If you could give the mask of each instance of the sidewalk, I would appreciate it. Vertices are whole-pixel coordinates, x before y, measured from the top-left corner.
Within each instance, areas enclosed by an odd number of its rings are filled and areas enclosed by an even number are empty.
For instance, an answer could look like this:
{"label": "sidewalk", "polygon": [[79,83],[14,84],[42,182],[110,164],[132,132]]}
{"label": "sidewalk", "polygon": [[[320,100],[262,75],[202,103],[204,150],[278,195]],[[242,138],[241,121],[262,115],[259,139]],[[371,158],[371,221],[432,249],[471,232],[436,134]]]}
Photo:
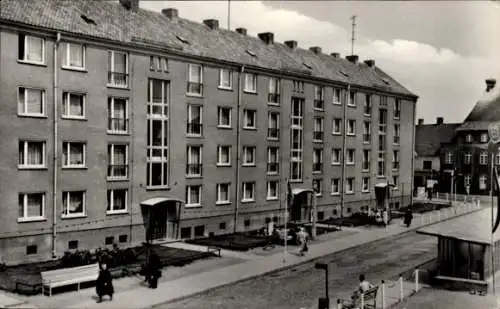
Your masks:
{"label": "sidewalk", "polygon": [[[312,242],[310,246],[310,251],[307,256],[301,257],[294,254],[296,248],[290,248],[285,260],[283,250],[264,258],[251,259],[219,269],[207,268],[191,275],[160,283],[158,290],[152,290],[140,285],[133,289],[122,291],[118,289],[112,302],[96,303],[95,299],[88,297],[82,300],[81,293],[74,292],[72,303],[63,302],[56,305],[52,300],[48,306],[47,296],[36,297],[37,303],[33,303],[34,299],[28,301],[41,308],[59,307],[74,308],[147,308],[157,305],[177,301],[218,287],[235,283],[308,262],[312,260],[319,259],[325,255],[344,250],[420,228],[425,225],[432,224],[438,222],[420,221],[417,215],[411,228],[403,227],[401,219],[396,219],[388,228],[374,228],[365,232],[351,233],[347,236],[318,243]],[[441,221],[447,216],[443,213],[454,214],[444,208],[440,217]],[[456,207],[465,210],[459,203]],[[458,211],[459,216],[467,212]],[[479,210],[476,208],[471,211]]]}

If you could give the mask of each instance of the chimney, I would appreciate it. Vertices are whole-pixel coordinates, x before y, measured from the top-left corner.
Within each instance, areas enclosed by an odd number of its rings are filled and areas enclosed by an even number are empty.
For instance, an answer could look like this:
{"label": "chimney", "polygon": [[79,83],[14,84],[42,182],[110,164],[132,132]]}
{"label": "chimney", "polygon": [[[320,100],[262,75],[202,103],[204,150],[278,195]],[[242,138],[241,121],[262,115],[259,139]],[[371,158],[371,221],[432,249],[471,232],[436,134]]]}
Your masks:
{"label": "chimney", "polygon": [[356,55],[348,55],[350,56],[346,56],[346,59],[350,62],[355,64],[359,63],[358,62],[359,57]]}
{"label": "chimney", "polygon": [[423,125],[424,123],[424,119],[420,118],[418,120],[418,125]]}
{"label": "chimney", "polygon": [[216,19],[207,19],[202,22],[211,29],[213,30],[217,30],[219,27],[219,21]]}
{"label": "chimney", "polygon": [[443,124],[444,120],[443,117],[437,117],[437,119],[436,124],[439,125]]}
{"label": "chimney", "polygon": [[293,49],[297,48],[298,44],[298,42],[294,40],[288,40],[283,43],[291,49]]}
{"label": "chimney", "polygon": [[235,30],[236,32],[241,34],[243,35],[247,35],[247,29],[245,28],[239,27],[241,28],[236,28]]}
{"label": "chimney", "polygon": [[312,46],[314,47],[310,47],[309,50],[313,52],[315,54],[321,54],[322,52],[322,48],[317,46]]}
{"label": "chimney", "polygon": [[135,12],[137,12],[139,8],[139,0],[119,0],[120,3],[128,10]]}
{"label": "chimney", "polygon": [[162,12],[163,15],[171,19],[177,18],[178,16],[178,10],[174,8],[166,8],[168,9],[163,9]]}
{"label": "chimney", "polygon": [[258,36],[261,40],[267,44],[273,44],[274,42],[274,34],[271,32],[266,32],[264,33],[259,33]]}
{"label": "chimney", "polygon": [[332,57],[337,59],[340,58],[340,53],[336,52],[330,54]]}
{"label": "chimney", "polygon": [[370,60],[366,60],[363,62],[369,66],[367,67],[374,67],[375,65],[375,60],[371,60],[371,59]]}
{"label": "chimney", "polygon": [[486,92],[488,92],[495,87],[496,83],[496,79],[490,78],[491,79],[486,79]]}

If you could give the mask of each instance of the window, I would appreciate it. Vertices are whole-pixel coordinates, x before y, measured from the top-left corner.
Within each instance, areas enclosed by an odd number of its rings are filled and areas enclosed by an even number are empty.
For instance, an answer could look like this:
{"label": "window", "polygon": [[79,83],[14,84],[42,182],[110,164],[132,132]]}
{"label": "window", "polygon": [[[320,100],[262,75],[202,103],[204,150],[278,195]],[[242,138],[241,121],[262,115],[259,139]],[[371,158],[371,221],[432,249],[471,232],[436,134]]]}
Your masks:
{"label": "window", "polygon": [[380,96],[380,106],[382,106],[386,107],[387,105],[387,97],[385,96]]}
{"label": "window", "polygon": [[28,35],[23,34],[19,34],[18,48],[18,59],[25,62],[41,64],[45,63],[45,39]]}
{"label": "window", "polygon": [[356,127],[356,120],[348,120],[347,135],[353,136],[355,135]]}
{"label": "window", "polygon": [[302,180],[303,174],[303,120],[304,114],[303,110],[304,104],[304,99],[292,98],[291,117],[290,140],[291,144],[290,149],[291,153],[290,164],[290,181],[298,181]]}
{"label": "window", "polygon": [[479,189],[482,190],[486,190],[487,186],[487,176],[485,175],[481,175],[479,178]]}
{"label": "window", "polygon": [[268,115],[268,139],[272,139],[275,140],[279,139],[280,133],[279,127],[280,123],[279,116],[281,115],[277,112],[269,112]]}
{"label": "window", "polygon": [[400,125],[398,124],[394,124],[394,129],[393,144],[399,144],[400,142]]}
{"label": "window", "polygon": [[123,134],[128,132],[128,105],[127,99],[123,98],[109,97],[108,100],[108,133],[119,134]]}
{"label": "window", "polygon": [[331,182],[331,194],[334,195],[338,195],[340,192],[340,179],[337,178],[333,178]]}
{"label": "window", "polygon": [[399,176],[395,175],[393,175],[392,178],[392,183],[394,186],[393,190],[397,190],[399,186]]}
{"label": "window", "polygon": [[347,178],[346,185],[346,194],[352,194],[354,191],[354,178]]}
{"label": "window", "polygon": [[270,77],[269,80],[269,84],[268,103],[278,105],[280,102],[280,81],[279,79],[274,77]]}
{"label": "window", "polygon": [[30,88],[18,87],[18,114],[24,116],[45,116],[45,90]]}
{"label": "window", "polygon": [[472,178],[471,175],[465,175],[464,178],[464,186],[466,187],[470,187]]}
{"label": "window", "polygon": [[85,118],[85,95],[77,93],[63,92],[62,105],[63,103],[63,109],[62,118],[68,118],[81,119]]}
{"label": "window", "polygon": [[232,71],[229,69],[220,69],[219,76],[219,88],[224,89],[228,89],[228,90],[232,89]]}
{"label": "window", "polygon": [[341,154],[341,149],[337,148],[333,148],[335,149],[332,149],[332,162],[331,160],[332,165],[338,165],[340,164]]}
{"label": "window", "polygon": [[45,142],[37,141],[19,141],[19,168],[46,168],[45,149]]}
{"label": "window", "polygon": [[231,128],[231,114],[232,108],[228,107],[218,107],[218,127],[223,128]]}
{"label": "window", "polygon": [[322,149],[317,148],[313,149],[313,167],[312,172],[315,173],[321,173],[323,168],[323,149]]}
{"label": "window", "polygon": [[323,117],[314,117],[313,120],[313,141],[316,142],[321,142],[323,141],[324,129],[324,121]]}
{"label": "window", "polygon": [[63,202],[62,209],[62,217],[79,217],[85,215],[85,191],[71,191],[69,192],[63,192],[63,196],[62,198]]}
{"label": "window", "polygon": [[499,152],[495,154],[495,163],[496,165],[500,165],[500,152]]}
{"label": "window", "polygon": [[481,152],[480,155],[480,164],[483,165],[487,165],[488,163],[488,156],[487,152]]}
{"label": "window", "polygon": [[250,227],[251,223],[251,220],[250,219],[246,219],[245,221],[244,219],[244,225],[246,228]]}
{"label": "window", "polygon": [[269,200],[277,200],[278,198],[279,183],[277,182],[279,181],[268,181],[267,184],[267,195],[266,199]]}
{"label": "window", "polygon": [[115,87],[128,87],[128,54],[124,52],[114,51],[108,51],[108,85]]}
{"label": "window", "polygon": [[454,157],[452,152],[446,152],[445,155],[445,163],[448,164],[452,164],[453,162]]}
{"label": "window", "polygon": [[63,167],[70,168],[80,168],[85,167],[86,163],[85,156],[86,158],[86,144],[82,142],[63,142]]}
{"label": "window", "polygon": [[277,147],[268,147],[268,154],[267,169],[267,173],[270,174],[277,174],[279,171],[279,148]]}
{"label": "window", "polygon": [[62,43],[61,49],[62,57],[62,67],[65,68],[78,69],[82,70],[85,69],[85,52],[86,50],[85,45],[76,43]]}
{"label": "window", "polygon": [[108,214],[119,213],[123,213],[127,211],[127,189],[116,189],[112,190],[108,190],[107,193],[107,210],[106,210]]}
{"label": "window", "polygon": [[294,82],[293,80],[293,86],[292,91],[296,93],[303,94],[304,92],[304,83],[303,81],[299,81],[295,80]]}
{"label": "window", "polygon": [[341,129],[342,123],[342,119],[333,119],[333,129],[332,133],[338,135],[342,133]]}
{"label": "window", "polygon": [[187,134],[193,136],[200,136],[203,134],[202,115],[202,105],[187,104]]}
{"label": "window", "polygon": [[337,88],[334,88],[333,91],[333,104],[341,104],[342,90]]}
{"label": "window", "polygon": [[203,68],[201,65],[195,64],[188,64],[188,75],[187,90],[187,94],[192,95],[198,96],[202,96],[203,94]]}
{"label": "window", "polygon": [[108,173],[107,175],[108,179],[127,179],[128,175],[128,146],[124,144],[108,144]]}
{"label": "window", "polygon": [[387,130],[387,110],[385,109],[379,109],[379,134],[385,134]]}
{"label": "window", "polygon": [[364,115],[367,116],[371,116],[372,109],[372,105],[371,96],[370,94],[365,94],[364,111]]}
{"label": "window", "polygon": [[201,190],[202,186],[200,185],[189,185],[187,186],[186,187],[186,207],[201,206]]}
{"label": "window", "polygon": [[188,239],[192,237],[192,228],[190,227],[184,227],[182,228],[181,229],[181,239]]}
{"label": "window", "polygon": [[245,73],[244,86],[244,90],[245,92],[256,93],[257,91],[257,75],[252,73]]}
{"label": "window", "polygon": [[346,164],[349,165],[354,165],[355,163],[355,149],[347,149],[347,160]]}
{"label": "window", "polygon": [[313,187],[314,193],[315,191],[316,196],[321,196],[322,194],[322,179],[313,179],[312,185]]}
{"label": "window", "polygon": [[44,219],[45,201],[45,193],[22,193],[18,195],[19,207],[18,221],[27,221],[42,220]]}
{"label": "window", "polygon": [[432,170],[432,161],[423,161],[423,169],[426,170]]}
{"label": "window", "polygon": [[321,110],[323,110],[324,106],[324,88],[321,86],[319,86],[315,85],[314,88],[315,93],[314,102],[314,109]]}
{"label": "window", "polygon": [[370,166],[371,158],[370,159],[371,154],[370,150],[363,149],[363,153],[362,170],[364,171],[368,171],[370,170]]}
{"label": "window", "polygon": [[105,237],[105,245],[110,245],[114,244],[114,236],[109,236],[111,237]]}
{"label": "window", "polygon": [[394,169],[398,169],[400,168],[399,155],[399,151],[397,150],[393,150],[393,160],[392,162],[393,164],[392,168]]}
{"label": "window", "polygon": [[167,72],[168,72],[168,62],[167,58],[159,56],[150,56],[150,69],[151,71],[155,71],[162,72],[160,71]]}
{"label": "window", "polygon": [[401,114],[401,104],[400,99],[395,98],[394,101],[394,117],[395,119],[399,119]]}
{"label": "window", "polygon": [[228,183],[218,183],[216,187],[217,191],[217,195],[216,204],[225,204],[230,203],[230,194],[229,196],[230,184]]}
{"label": "window", "polygon": [[243,166],[255,166],[256,162],[255,161],[256,148],[253,146],[244,146],[243,149]]}
{"label": "window", "polygon": [[385,151],[378,151],[377,166],[377,176],[380,177],[384,177],[385,175],[386,162],[385,155],[386,157]]}
{"label": "window", "polygon": [[467,143],[471,143],[473,142],[473,138],[471,134],[467,134],[465,140]]}
{"label": "window", "polygon": [[247,202],[254,201],[255,193],[255,183],[253,182],[243,182],[242,187],[242,194],[243,192],[242,202]]}
{"label": "window", "polygon": [[231,164],[231,146],[218,146],[217,149],[217,165],[228,166],[232,165]]}
{"label": "window", "polygon": [[119,243],[126,243],[128,240],[128,235],[126,234],[121,234],[123,235],[119,235]]}
{"label": "window", "polygon": [[254,110],[245,109],[244,112],[244,117],[243,122],[244,120],[243,127],[245,129],[256,129],[256,111]]}
{"label": "window", "polygon": [[348,105],[351,106],[356,106],[356,92],[352,91],[350,91],[349,94],[349,98]]}
{"label": "window", "polygon": [[226,222],[222,222],[220,223],[219,224],[219,229],[221,230],[225,230],[226,228]]}
{"label": "window", "polygon": [[186,171],[186,175],[189,176],[194,177],[192,176],[198,177],[202,176],[202,147],[200,146],[187,146],[187,150],[186,156],[187,154]]}
{"label": "window", "polygon": [[363,143],[367,143],[367,144],[371,142],[371,122],[365,121],[363,127]]}
{"label": "window", "polygon": [[71,250],[75,250],[77,249],[79,245],[79,241],[77,240],[72,240],[68,242],[68,249]]}
{"label": "window", "polygon": [[488,135],[487,133],[483,133],[480,135],[480,139],[481,143],[484,143],[488,142]]}
{"label": "window", "polygon": [[[466,153],[464,156],[464,164],[471,164],[472,160],[472,154],[470,153]],[[425,169],[425,166],[424,167]]]}
{"label": "window", "polygon": [[28,245],[30,246],[26,246],[26,255],[33,255],[37,254],[37,245]]}
{"label": "window", "polygon": [[362,180],[362,192],[369,192],[370,190],[369,191],[370,182],[370,178],[368,177],[363,177]]}

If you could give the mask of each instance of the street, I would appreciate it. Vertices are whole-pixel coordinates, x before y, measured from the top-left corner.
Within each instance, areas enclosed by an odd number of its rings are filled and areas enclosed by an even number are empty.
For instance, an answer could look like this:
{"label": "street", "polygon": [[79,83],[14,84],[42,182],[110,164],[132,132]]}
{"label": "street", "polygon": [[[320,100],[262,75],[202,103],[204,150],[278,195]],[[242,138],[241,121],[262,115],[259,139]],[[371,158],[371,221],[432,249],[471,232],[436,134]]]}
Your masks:
{"label": "street", "polygon": [[[204,309],[219,308],[258,309],[271,308],[276,309],[311,308],[317,303],[317,299],[324,296],[324,272],[314,268],[314,261],[293,268],[217,289],[199,295],[195,297],[174,303],[157,306],[156,308],[173,309]],[[330,270],[329,283],[329,290],[331,303],[335,302],[337,298],[347,298],[353,290],[357,287],[359,274],[364,273],[373,284],[397,275],[402,272],[435,257],[436,247],[436,239],[411,232],[384,240],[371,243],[339,253],[329,255],[322,260],[329,263]]]}

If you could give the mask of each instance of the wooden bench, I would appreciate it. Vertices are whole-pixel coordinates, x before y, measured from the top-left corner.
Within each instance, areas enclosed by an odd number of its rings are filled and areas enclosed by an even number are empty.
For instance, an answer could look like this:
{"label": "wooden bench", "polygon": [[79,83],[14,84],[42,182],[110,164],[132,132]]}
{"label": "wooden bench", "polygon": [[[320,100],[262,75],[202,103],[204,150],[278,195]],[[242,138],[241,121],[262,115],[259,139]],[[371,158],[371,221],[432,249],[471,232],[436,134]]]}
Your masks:
{"label": "wooden bench", "polygon": [[207,248],[207,252],[213,253],[217,254],[218,257],[221,257],[221,248],[216,246],[208,246]]}
{"label": "wooden bench", "polygon": [[456,288],[461,288],[468,289],[475,294],[476,290],[481,295],[486,295],[488,288],[488,283],[483,280],[469,279],[444,276],[439,275],[433,278],[438,281],[444,282],[447,287]]}
{"label": "wooden bench", "polygon": [[[374,287],[361,294],[355,303],[349,300],[340,300],[341,306],[342,304],[341,308],[352,309],[356,308],[369,309],[376,309],[376,303],[378,290],[379,286],[374,286]],[[363,303],[361,306],[361,302]]]}
{"label": "wooden bench", "polygon": [[78,284],[78,290],[80,290],[80,283],[87,282],[96,281],[99,274],[99,264],[94,264],[70,268],[66,268],[49,271],[41,272],[42,282],[42,295],[45,295],[45,287],[49,287],[49,296],[52,296],[52,288],[60,287],[69,285],[74,284]]}

